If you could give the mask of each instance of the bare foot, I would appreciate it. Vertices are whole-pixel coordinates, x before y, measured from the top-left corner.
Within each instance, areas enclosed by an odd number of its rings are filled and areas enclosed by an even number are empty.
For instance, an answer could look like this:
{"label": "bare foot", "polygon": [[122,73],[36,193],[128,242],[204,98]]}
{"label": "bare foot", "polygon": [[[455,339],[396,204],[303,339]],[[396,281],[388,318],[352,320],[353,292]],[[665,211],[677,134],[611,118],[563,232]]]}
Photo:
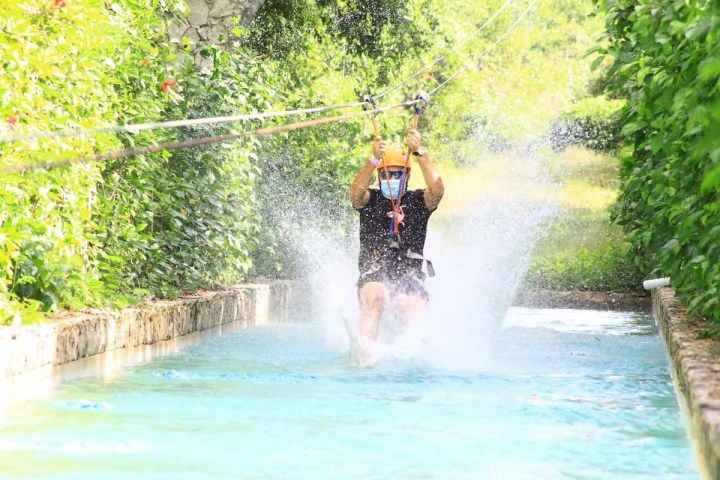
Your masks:
{"label": "bare foot", "polygon": [[343,319],[350,341],[350,356],[357,365],[363,368],[372,368],[374,365],[373,347],[375,343],[374,341],[361,335],[357,328],[348,315],[343,315]]}
{"label": "bare foot", "polygon": [[373,345],[374,346],[375,342],[365,337],[359,336],[351,347],[352,349],[352,355],[355,362],[362,368],[372,368],[375,362]]}

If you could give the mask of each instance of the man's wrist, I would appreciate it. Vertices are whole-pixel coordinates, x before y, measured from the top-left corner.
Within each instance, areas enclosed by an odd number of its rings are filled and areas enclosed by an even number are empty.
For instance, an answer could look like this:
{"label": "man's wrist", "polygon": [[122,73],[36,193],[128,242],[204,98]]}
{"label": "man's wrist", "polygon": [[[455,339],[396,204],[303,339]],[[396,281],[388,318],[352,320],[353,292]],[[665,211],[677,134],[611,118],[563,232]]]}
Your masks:
{"label": "man's wrist", "polygon": [[379,159],[373,155],[372,155],[369,160],[373,165],[377,167],[379,165],[380,161],[380,159]]}
{"label": "man's wrist", "polygon": [[415,151],[413,153],[414,156],[419,157],[426,156],[426,153],[422,147],[420,148],[419,148]]}

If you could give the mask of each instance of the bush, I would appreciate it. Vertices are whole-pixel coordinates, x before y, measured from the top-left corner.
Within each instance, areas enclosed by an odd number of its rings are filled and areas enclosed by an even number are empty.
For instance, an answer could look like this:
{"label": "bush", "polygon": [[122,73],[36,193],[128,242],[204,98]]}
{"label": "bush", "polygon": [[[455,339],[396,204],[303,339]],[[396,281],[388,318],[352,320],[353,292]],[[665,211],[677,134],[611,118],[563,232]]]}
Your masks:
{"label": "bush", "polygon": [[571,110],[562,114],[552,121],[549,135],[551,144],[554,150],[560,151],[572,145],[580,145],[596,151],[607,151],[616,149],[620,142],[620,110],[625,102],[618,100],[610,100],[603,96],[587,97],[575,103]]}
{"label": "bush", "polygon": [[614,242],[603,245],[596,249],[583,248],[571,256],[561,256],[551,260],[545,259],[534,262],[530,267],[524,281],[531,287],[562,291],[567,290],[606,292],[637,291],[641,289],[641,284],[644,278],[638,267],[633,263],[630,246]]}
{"label": "bush", "polygon": [[[203,148],[132,156],[95,164],[84,161],[23,174],[3,175],[0,190],[0,324],[37,320],[40,312],[95,303],[125,304],[137,295],[175,295],[185,290],[240,280],[248,272],[260,222],[254,211],[254,183],[258,172],[252,161],[255,143],[248,141]],[[58,2],[46,7],[37,2],[10,6],[4,12],[0,34],[2,65],[0,108],[4,135],[83,128],[245,112],[268,107],[276,77],[270,67],[257,65],[251,53],[236,48],[231,54],[207,45],[202,53],[211,67],[200,67],[176,57],[175,47],[166,42],[161,14],[153,8],[154,0],[117,2],[109,5]],[[196,136],[231,133],[233,125],[122,134],[105,134],[0,143],[1,167],[32,166],[35,162],[82,158],[113,150],[183,140]],[[181,10],[184,4],[163,2],[163,9]]]}
{"label": "bush", "polygon": [[[97,245],[104,260],[101,269],[104,279],[117,290],[143,292],[161,296],[176,295],[186,290],[240,281],[249,270],[261,220],[255,212],[254,188],[258,170],[253,160],[255,147],[251,140],[176,150],[169,153],[136,156],[109,162],[103,171],[103,192],[96,213],[96,223],[105,234]],[[212,46],[205,46],[200,53],[212,62],[209,67],[199,69],[189,62],[175,73],[173,90],[168,89],[161,118],[197,118],[236,114],[264,108],[272,96],[267,84],[254,80],[257,75],[272,80],[274,72],[257,64],[249,52],[236,47],[231,54]],[[214,126],[187,127],[154,134],[153,141],[170,142],[230,133],[235,130],[231,124]],[[127,95],[142,96],[142,90],[131,90]]]}
{"label": "bush", "polygon": [[612,94],[627,99],[627,107],[623,110],[621,135],[626,139],[622,153],[622,191],[614,215],[627,231],[634,246],[642,254],[638,261],[659,276],[670,276],[678,293],[692,311],[720,321],[720,257],[718,215],[720,211],[720,30],[720,6],[715,2],[673,2],[650,0],[640,4],[630,0],[607,0],[598,2],[607,14],[606,36],[609,44],[598,47],[597,52],[612,57],[613,63],[608,72],[612,82],[609,88]]}
{"label": "bush", "polygon": [[[162,25],[157,19],[144,24],[145,19],[136,18],[129,4],[116,3],[108,10],[100,3],[78,4],[60,1],[36,1],[4,4],[0,24],[0,135],[29,134],[40,131],[85,128],[115,123],[122,100],[116,93],[119,46],[134,45],[135,52],[146,50],[151,41],[144,39],[161,30]],[[80,305],[98,298],[103,292],[97,268],[98,252],[93,245],[97,237],[91,214],[97,202],[97,182],[101,179],[98,165],[83,163],[47,171],[40,170],[27,174],[1,175],[0,187],[0,324],[37,320],[36,312]],[[41,138],[36,140],[0,143],[0,168],[14,168],[51,160],[72,159],[119,147],[119,141],[111,134],[92,137]],[[148,6],[136,6],[139,13]],[[144,25],[137,36],[139,25]]]}

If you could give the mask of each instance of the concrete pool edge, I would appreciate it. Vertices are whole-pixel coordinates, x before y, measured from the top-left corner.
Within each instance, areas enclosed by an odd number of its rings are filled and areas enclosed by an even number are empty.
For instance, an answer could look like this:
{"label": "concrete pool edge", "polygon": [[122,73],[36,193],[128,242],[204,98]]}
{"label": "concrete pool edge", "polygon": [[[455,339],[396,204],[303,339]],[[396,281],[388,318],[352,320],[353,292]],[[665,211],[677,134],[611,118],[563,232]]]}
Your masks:
{"label": "concrete pool edge", "polygon": [[700,334],[711,326],[709,322],[689,317],[675,296],[674,288],[661,288],[652,291],[653,313],[666,344],[669,355],[672,361],[673,375],[678,392],[684,405],[690,426],[690,434],[695,445],[699,466],[705,478],[720,479],[720,375],[720,358],[717,340],[700,338]]}
{"label": "concrete pool edge", "polygon": [[231,286],[223,290],[198,293],[175,300],[155,301],[138,308],[128,308],[120,310],[100,309],[63,315],[41,324],[0,328],[0,378],[10,378],[45,367],[61,365],[84,358],[118,349],[149,345],[234,322],[242,322],[244,326],[259,325],[288,318],[293,298],[293,284],[289,281],[274,281],[266,284],[251,284]]}
{"label": "concrete pool edge", "polygon": [[652,307],[650,295],[645,292],[632,293],[622,292],[562,291],[558,291],[524,287],[519,289],[511,305],[534,308],[551,308],[611,311],[625,311],[650,312]]}

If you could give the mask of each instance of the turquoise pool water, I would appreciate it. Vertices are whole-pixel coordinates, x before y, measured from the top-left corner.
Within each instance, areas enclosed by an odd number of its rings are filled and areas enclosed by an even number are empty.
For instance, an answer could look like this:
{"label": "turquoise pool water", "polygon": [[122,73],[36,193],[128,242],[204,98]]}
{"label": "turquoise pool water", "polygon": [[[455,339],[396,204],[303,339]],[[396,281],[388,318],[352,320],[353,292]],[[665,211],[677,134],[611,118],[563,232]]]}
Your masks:
{"label": "turquoise pool water", "polygon": [[0,424],[0,478],[90,479],[219,478],[263,479],[698,479],[699,475],[675,395],[664,346],[649,315],[512,308],[497,336],[489,362],[480,371],[444,370],[418,360],[385,358],[372,370],[359,369],[350,364],[345,353],[327,347],[321,326],[276,325],[208,336],[172,354],[106,376],[79,378],[61,383],[29,400],[11,402]]}

